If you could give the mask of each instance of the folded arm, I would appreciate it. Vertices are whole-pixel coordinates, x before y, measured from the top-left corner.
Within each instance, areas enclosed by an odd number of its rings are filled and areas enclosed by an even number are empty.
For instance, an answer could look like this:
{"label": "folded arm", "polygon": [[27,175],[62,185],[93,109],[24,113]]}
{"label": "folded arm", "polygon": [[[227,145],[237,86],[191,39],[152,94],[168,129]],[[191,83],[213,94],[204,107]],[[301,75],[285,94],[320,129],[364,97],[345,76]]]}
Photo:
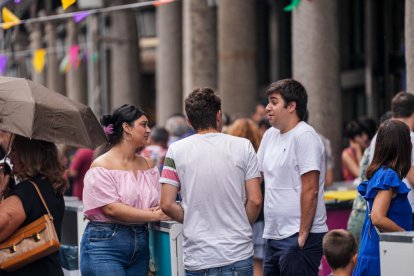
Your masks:
{"label": "folded arm", "polygon": [[0,203],[0,242],[4,241],[8,237],[16,231],[22,224],[25,221],[26,217],[22,202],[18,196],[13,195],[7,198]]}
{"label": "folded arm", "polygon": [[135,223],[143,223],[163,220],[167,220],[170,218],[164,214],[159,208],[141,209],[136,208],[122,203],[111,203],[102,207],[102,212],[107,216],[114,219],[128,223],[134,224]]}

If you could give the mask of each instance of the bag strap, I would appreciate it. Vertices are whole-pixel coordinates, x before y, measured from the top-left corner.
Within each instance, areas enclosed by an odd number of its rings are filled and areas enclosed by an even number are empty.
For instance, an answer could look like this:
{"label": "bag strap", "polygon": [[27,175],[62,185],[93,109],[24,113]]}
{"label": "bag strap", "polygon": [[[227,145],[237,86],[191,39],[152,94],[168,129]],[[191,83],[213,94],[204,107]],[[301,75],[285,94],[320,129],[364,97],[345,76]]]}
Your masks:
{"label": "bag strap", "polygon": [[36,182],[30,181],[33,185],[37,192],[46,210],[48,214],[51,219],[52,220],[53,220],[53,216],[52,216],[46,203],[39,189],[35,183]]}

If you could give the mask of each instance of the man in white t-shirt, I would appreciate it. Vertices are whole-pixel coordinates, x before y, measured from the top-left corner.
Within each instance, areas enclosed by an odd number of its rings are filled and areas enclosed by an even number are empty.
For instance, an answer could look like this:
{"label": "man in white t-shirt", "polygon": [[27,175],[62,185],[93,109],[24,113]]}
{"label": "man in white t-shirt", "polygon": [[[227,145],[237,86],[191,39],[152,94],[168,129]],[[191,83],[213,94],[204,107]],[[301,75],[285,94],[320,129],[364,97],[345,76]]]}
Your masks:
{"label": "man in white t-shirt", "polygon": [[[414,95],[403,91],[396,94],[392,100],[391,107],[392,115],[392,119],[401,121],[405,123],[410,129],[411,141],[414,147],[414,99]],[[412,166],[409,172],[406,177],[402,180],[411,190],[408,194],[408,198],[413,211],[413,224],[414,222],[414,149],[413,147],[412,154]],[[370,163],[373,159],[376,140],[376,134],[371,142],[370,147],[371,154],[370,155]]]}
{"label": "man in white t-shirt", "polygon": [[267,239],[264,263],[264,275],[318,275],[318,269],[322,255],[322,242],[323,236],[328,230],[326,223],[326,210],[323,197],[325,170],[325,160],[324,147],[319,136],[313,128],[302,120],[306,117],[307,103],[307,94],[305,89],[299,82],[292,79],[285,79],[271,84],[266,91],[269,103],[266,107],[269,121],[272,126],[264,135],[258,153],[259,167],[263,174],[265,182],[265,199],[264,208],[265,226],[263,238]]}
{"label": "man in white t-shirt", "polygon": [[[262,197],[260,186],[260,174],[256,155],[254,149],[249,140],[220,133],[222,125],[221,100],[210,88],[197,88],[185,99],[185,108],[189,122],[196,132],[196,134],[171,144],[167,153],[160,181],[162,184],[161,207],[163,211],[176,221],[183,223],[183,245],[184,265],[187,276],[204,275],[216,275],[228,273],[232,275],[253,275],[253,253],[252,226],[261,209]],[[182,198],[181,205],[176,202],[176,197],[179,190]]]}

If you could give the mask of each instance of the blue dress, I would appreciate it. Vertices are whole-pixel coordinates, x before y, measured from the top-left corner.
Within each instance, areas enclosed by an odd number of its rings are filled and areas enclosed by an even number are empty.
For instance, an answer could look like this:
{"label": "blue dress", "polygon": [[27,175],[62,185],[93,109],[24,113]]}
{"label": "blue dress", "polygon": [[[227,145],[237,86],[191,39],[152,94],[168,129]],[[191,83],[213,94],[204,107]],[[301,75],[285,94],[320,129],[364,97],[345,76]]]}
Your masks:
{"label": "blue dress", "polygon": [[388,190],[391,188],[398,193],[391,201],[387,216],[388,218],[407,231],[413,230],[412,215],[412,209],[407,198],[407,195],[410,190],[402,181],[394,170],[383,167],[377,170],[371,178],[370,180],[361,183],[358,187],[358,191],[365,199],[369,207],[366,212],[362,233],[360,249],[358,255],[357,265],[354,271],[353,275],[380,275],[379,237],[369,217],[369,212],[372,208],[373,202],[379,190]]}

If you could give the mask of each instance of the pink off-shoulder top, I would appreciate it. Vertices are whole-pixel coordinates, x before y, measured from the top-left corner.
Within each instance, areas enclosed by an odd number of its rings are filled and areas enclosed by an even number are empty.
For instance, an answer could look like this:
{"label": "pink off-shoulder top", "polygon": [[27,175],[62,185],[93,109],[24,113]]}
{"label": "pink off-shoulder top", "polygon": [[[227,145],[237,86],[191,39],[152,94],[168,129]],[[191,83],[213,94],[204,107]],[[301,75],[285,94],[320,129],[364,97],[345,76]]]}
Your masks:
{"label": "pink off-shoulder top", "polygon": [[112,170],[101,167],[94,167],[89,169],[84,178],[83,202],[84,206],[84,214],[89,221],[108,222],[118,223],[114,219],[105,216],[101,210],[102,207],[108,204],[117,202],[126,204],[135,208],[144,209],[159,205],[161,188],[159,181],[159,172],[156,167],[145,170],[139,170],[135,172],[122,170]]}

